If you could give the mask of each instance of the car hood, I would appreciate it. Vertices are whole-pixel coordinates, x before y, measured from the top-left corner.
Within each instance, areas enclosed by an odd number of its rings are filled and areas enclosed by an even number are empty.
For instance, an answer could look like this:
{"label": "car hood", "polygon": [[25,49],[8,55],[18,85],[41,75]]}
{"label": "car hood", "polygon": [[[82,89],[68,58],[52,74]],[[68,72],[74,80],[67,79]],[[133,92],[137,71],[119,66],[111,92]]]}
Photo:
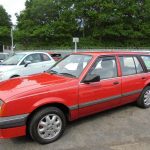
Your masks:
{"label": "car hood", "polygon": [[38,74],[25,77],[21,77],[15,78],[1,82],[0,85],[0,99],[6,101],[11,98],[12,99],[17,98],[21,96],[27,96],[27,93],[29,97],[29,95],[36,94],[35,91],[36,91],[38,95],[39,90],[40,92],[45,90],[48,87],[56,87],[57,85],[57,88],[55,88],[57,91],[58,86],[60,88],[62,84],[66,84],[66,82],[70,82],[76,79],[72,78],[71,78],[59,75],[52,74],[46,73],[40,73],[42,74]]}
{"label": "car hood", "polygon": [[0,64],[0,72],[4,72],[12,69],[16,67],[16,65],[4,65]]}

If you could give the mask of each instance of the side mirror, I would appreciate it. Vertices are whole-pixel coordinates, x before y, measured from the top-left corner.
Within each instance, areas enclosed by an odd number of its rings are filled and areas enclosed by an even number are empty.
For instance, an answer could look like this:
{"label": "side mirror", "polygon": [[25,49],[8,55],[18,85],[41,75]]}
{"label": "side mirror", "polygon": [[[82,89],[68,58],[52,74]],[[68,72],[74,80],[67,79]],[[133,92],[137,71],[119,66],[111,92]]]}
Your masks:
{"label": "side mirror", "polygon": [[88,84],[92,82],[99,82],[100,80],[100,76],[95,74],[90,75],[88,74],[85,78],[83,82],[84,83]]}
{"label": "side mirror", "polygon": [[31,65],[31,61],[25,61],[25,63],[24,67],[27,67],[30,63]]}

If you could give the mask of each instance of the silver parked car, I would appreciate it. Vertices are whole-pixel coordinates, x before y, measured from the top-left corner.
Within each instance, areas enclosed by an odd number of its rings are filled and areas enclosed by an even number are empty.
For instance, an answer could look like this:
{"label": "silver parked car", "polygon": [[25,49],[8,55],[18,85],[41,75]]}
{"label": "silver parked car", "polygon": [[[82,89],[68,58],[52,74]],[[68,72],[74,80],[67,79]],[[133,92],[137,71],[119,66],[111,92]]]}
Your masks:
{"label": "silver parked car", "polygon": [[0,66],[0,81],[3,81],[12,78],[22,76],[26,76],[28,75],[40,73],[45,71],[49,69],[55,62],[53,58],[49,55],[47,53],[41,52],[24,52],[20,53],[17,53],[5,60]]}

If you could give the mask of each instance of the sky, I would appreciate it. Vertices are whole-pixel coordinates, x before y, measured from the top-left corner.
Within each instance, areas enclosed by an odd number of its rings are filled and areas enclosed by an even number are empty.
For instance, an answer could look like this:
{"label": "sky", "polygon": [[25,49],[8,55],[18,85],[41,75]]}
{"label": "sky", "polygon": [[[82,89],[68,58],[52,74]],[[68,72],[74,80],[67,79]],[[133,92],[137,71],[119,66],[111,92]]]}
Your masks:
{"label": "sky", "polygon": [[16,20],[17,22],[15,14],[16,13],[20,14],[20,10],[21,11],[25,9],[25,1],[27,0],[0,0],[0,5],[2,5],[6,10],[9,15],[11,15],[11,17],[13,24],[16,24]]}

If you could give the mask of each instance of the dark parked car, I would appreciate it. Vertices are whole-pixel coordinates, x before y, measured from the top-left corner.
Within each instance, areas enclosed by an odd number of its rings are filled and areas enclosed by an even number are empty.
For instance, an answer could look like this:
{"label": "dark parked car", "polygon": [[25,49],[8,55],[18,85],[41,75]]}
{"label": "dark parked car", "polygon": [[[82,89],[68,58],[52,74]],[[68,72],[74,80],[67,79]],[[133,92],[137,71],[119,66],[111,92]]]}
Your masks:
{"label": "dark parked car", "polygon": [[60,53],[58,53],[48,52],[48,53],[55,61],[59,61],[62,57]]}

